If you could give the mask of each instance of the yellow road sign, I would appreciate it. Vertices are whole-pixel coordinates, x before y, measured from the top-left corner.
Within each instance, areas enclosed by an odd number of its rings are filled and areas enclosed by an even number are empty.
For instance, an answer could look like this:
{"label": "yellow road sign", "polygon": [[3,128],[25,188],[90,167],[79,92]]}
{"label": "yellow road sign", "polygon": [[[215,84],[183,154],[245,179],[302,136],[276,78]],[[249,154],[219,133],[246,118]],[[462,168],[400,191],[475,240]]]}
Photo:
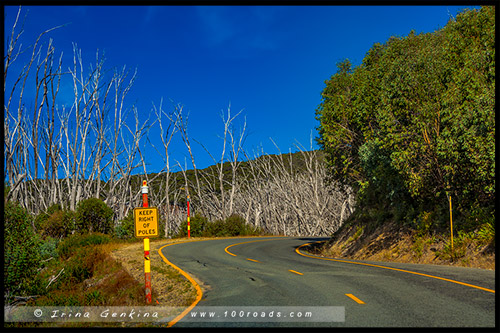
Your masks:
{"label": "yellow road sign", "polygon": [[158,213],[156,207],[148,207],[144,208],[134,208],[135,234],[134,232],[136,238],[155,237],[159,237],[158,218]]}

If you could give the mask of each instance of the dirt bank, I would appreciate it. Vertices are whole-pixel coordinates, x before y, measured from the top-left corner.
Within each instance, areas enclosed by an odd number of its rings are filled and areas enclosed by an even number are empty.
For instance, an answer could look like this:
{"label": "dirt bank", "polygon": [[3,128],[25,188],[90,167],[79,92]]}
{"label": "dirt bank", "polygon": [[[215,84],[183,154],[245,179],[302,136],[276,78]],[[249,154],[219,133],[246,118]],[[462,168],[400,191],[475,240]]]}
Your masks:
{"label": "dirt bank", "polygon": [[464,236],[454,238],[454,247],[452,252],[450,244],[449,236],[445,237],[438,235],[424,234],[399,226],[394,223],[386,223],[372,230],[366,226],[352,223],[336,233],[332,239],[325,243],[319,244],[309,250],[313,253],[329,257],[409,263],[449,265],[480,268],[495,270],[495,253],[494,244],[484,244],[472,238]]}

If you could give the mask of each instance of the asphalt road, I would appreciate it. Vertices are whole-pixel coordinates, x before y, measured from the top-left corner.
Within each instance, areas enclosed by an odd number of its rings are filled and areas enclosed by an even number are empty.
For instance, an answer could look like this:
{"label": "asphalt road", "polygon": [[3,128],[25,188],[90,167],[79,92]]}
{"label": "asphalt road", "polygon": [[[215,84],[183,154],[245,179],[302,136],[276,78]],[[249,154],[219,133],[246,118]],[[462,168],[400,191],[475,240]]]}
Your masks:
{"label": "asphalt road", "polygon": [[[495,271],[444,266],[344,260],[333,261],[307,256],[297,247],[322,239],[310,238],[271,237],[267,238],[237,238],[187,242],[165,247],[160,250],[163,256],[198,282],[203,292],[195,307],[175,320],[174,326],[271,326],[392,327],[495,327]],[[203,312],[206,317],[199,321]]]}

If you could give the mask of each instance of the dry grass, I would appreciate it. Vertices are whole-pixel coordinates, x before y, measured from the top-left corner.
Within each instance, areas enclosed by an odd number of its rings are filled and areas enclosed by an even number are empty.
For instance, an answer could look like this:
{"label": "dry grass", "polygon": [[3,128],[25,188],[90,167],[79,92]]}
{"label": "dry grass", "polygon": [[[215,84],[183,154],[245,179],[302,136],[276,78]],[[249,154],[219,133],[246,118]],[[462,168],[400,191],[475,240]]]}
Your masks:
{"label": "dry grass", "polygon": [[[115,243],[94,246],[83,249],[78,257],[74,257],[58,262],[46,268],[44,275],[48,276],[57,274],[63,266],[65,272],[51,287],[50,291],[36,300],[36,305],[43,306],[80,305],[100,306],[145,305],[144,294],[144,286],[139,285],[136,281],[123,266],[109,255],[109,251],[118,247]],[[90,272],[90,277],[83,279],[76,278],[72,272],[77,272],[83,268]]]}
{"label": "dry grass", "polygon": [[[165,306],[188,306],[196,299],[196,291],[192,284],[188,281],[177,271],[163,261],[158,252],[159,248],[169,243],[181,241],[179,240],[151,240],[150,245],[151,275],[152,295],[153,303]],[[144,269],[144,250],[143,241],[139,241],[131,244],[122,244],[115,248],[110,252],[113,259],[121,263],[124,268],[139,284],[144,285],[145,278]]]}
{"label": "dry grass", "polygon": [[319,248],[312,250],[317,254],[329,257],[379,261],[408,263],[431,264],[471,267],[495,270],[495,254],[490,245],[486,245],[474,239],[455,239],[455,245],[452,253],[447,239],[439,236],[421,235],[416,232],[400,229],[388,223],[370,234],[363,234],[358,227],[350,227]]}

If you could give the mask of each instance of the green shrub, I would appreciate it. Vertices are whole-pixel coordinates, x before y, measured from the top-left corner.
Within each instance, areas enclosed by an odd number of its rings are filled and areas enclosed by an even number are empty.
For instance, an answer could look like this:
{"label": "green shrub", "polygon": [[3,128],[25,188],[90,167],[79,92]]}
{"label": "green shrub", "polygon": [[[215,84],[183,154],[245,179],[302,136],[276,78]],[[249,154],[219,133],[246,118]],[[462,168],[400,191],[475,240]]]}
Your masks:
{"label": "green shrub", "polygon": [[225,236],[225,225],[224,221],[220,220],[216,220],[216,221],[208,223],[207,224],[203,234],[203,236],[208,237],[221,237]]}
{"label": "green shrub", "polygon": [[431,231],[437,229],[434,225],[435,216],[434,212],[428,212],[424,210],[419,213],[417,220],[417,224],[416,228],[420,236],[426,235],[430,233]]}
{"label": "green shrub", "polygon": [[129,212],[129,213],[115,228],[115,236],[121,239],[130,239],[134,237],[134,217],[133,210]]}
{"label": "green shrub", "polygon": [[78,232],[85,233],[89,232],[110,233],[113,231],[113,210],[107,206],[104,202],[96,198],[89,198],[78,203],[76,214],[76,228]]}
{"label": "green shrub", "polygon": [[441,251],[436,251],[436,255],[443,260],[449,260],[453,262],[465,256],[467,252],[467,248],[473,243],[474,239],[474,235],[472,232],[468,233],[463,231],[458,231],[456,236],[454,236],[453,241],[453,248],[451,244],[451,239],[446,242],[445,245]]}
{"label": "green shrub", "polygon": [[239,215],[233,214],[225,220],[224,225],[224,232],[225,236],[244,236],[255,235],[259,233],[258,231],[253,228],[249,225],[247,225],[245,219]]}
{"label": "green shrub", "polygon": [[495,225],[493,221],[493,223],[489,222],[482,225],[477,232],[477,237],[479,241],[483,244],[490,244],[495,245]]}
{"label": "green shrub", "polygon": [[71,211],[62,211],[60,210],[53,213],[46,219],[42,225],[40,225],[42,236],[45,237],[60,238],[67,237],[74,230],[75,224],[75,213]]}
{"label": "green shrub", "polygon": [[62,206],[59,204],[53,204],[48,208],[46,212],[42,212],[38,214],[35,218],[34,223],[36,231],[39,231],[43,229],[43,226],[52,214],[56,213],[54,212],[62,211]]}
{"label": "green shrub", "polygon": [[49,218],[49,215],[47,213],[43,212],[42,212],[35,216],[34,221],[34,225],[36,232],[40,232],[42,230],[43,226],[48,218]]}
{"label": "green shrub", "polygon": [[53,237],[48,237],[41,243],[40,250],[40,254],[42,259],[47,259],[51,257],[55,258],[56,256],[57,258],[57,246],[59,242],[58,239],[52,238]]}
{"label": "green shrub", "polygon": [[5,206],[4,215],[4,289],[8,294],[19,293],[17,294],[29,293],[38,287],[37,271],[41,266],[40,242],[31,223],[33,218],[26,210],[16,203],[7,202]]}
{"label": "green shrub", "polygon": [[[208,223],[209,223],[207,218],[203,216],[196,214],[194,217],[190,218],[190,236],[195,237],[200,237],[204,236],[204,231],[206,228]],[[187,237],[187,220],[186,220],[181,223],[179,230],[176,236],[177,237]]]}
{"label": "green shrub", "polygon": [[60,211],[64,210],[63,209],[61,205],[62,204],[54,203],[56,204],[52,204],[47,210],[47,213],[49,216],[55,212]]}
{"label": "green shrub", "polygon": [[481,227],[485,224],[495,224],[495,207],[482,207],[476,202],[469,208],[464,220],[463,225],[459,226],[462,230],[469,231],[475,230]]}

